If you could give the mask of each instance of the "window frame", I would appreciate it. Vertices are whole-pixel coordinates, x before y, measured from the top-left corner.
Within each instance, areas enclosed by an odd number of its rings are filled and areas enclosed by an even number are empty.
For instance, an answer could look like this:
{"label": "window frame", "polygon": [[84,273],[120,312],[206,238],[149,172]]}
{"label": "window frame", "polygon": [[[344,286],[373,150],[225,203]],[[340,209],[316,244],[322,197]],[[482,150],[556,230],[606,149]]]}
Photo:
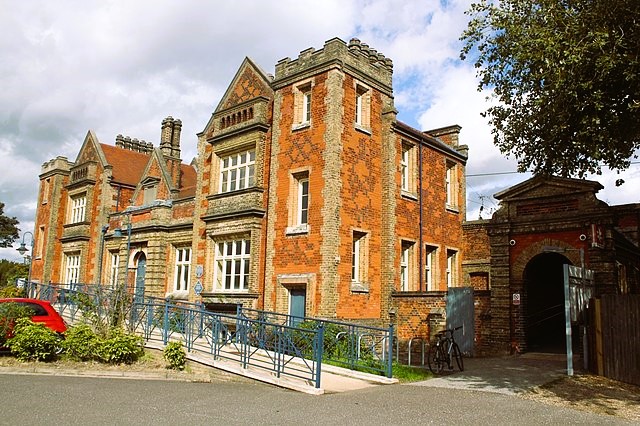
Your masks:
{"label": "window frame", "polygon": [[351,278],[352,282],[360,282],[361,263],[361,251],[362,237],[356,237],[355,233],[352,240],[352,247]]}
{"label": "window frame", "polygon": [[417,198],[417,162],[416,153],[418,146],[407,141],[402,141],[400,157],[400,167],[401,183],[400,187],[402,195],[408,196],[413,199]]}
{"label": "window frame", "polygon": [[111,255],[110,259],[109,282],[111,289],[116,289],[119,277],[120,255],[118,251],[113,251],[109,253]]}
{"label": "window frame", "polygon": [[51,178],[49,177],[44,179],[43,184],[43,190],[42,203],[43,205],[48,203],[49,194],[50,190]]}
{"label": "window frame", "polygon": [[458,191],[457,184],[458,186],[457,171],[457,163],[447,160],[446,160],[445,183],[445,203],[447,208],[453,210],[457,210],[458,206]]}
{"label": "window frame", "polygon": [[370,134],[371,122],[371,88],[359,82],[354,82],[355,98],[355,113],[354,122],[356,129],[363,130]]}
{"label": "window frame", "polygon": [[288,225],[285,231],[286,235],[304,234],[310,232],[309,219],[309,215],[311,211],[310,174],[309,169],[296,169],[290,173],[289,193],[287,203],[288,212],[287,215]]}
{"label": "window frame", "polygon": [[312,105],[311,100],[311,90],[310,88],[302,93],[302,115],[301,124],[311,123],[311,109]]}
{"label": "window frame", "polygon": [[64,261],[65,269],[64,284],[67,288],[71,285],[79,282],[80,275],[81,253],[79,252],[70,252],[68,253],[64,253]]}
{"label": "window frame", "polygon": [[[252,148],[223,155],[219,155],[219,175],[218,193],[223,194],[231,193],[255,187],[256,179],[256,150],[254,146]],[[225,167],[225,160],[227,164]]]}
{"label": "window frame", "polygon": [[158,185],[156,184],[151,184],[143,186],[143,204],[145,205],[149,205],[154,203],[158,196]]}
{"label": "window frame", "polygon": [[309,201],[310,201],[309,186],[309,178],[307,174],[306,176],[301,178],[297,180],[298,189],[297,200],[297,225],[308,225]]}
{"label": "window frame", "polygon": [[[249,237],[237,239],[222,239],[214,242],[214,275],[213,286],[215,292],[228,293],[244,293],[249,292],[251,276],[251,249],[252,243]],[[238,242],[241,244],[240,253],[236,254]],[[226,253],[229,247],[231,247],[231,254]],[[230,273],[226,268],[230,266]],[[238,285],[236,289],[236,278]],[[237,271],[239,266],[239,274]]]}
{"label": "window frame", "polygon": [[70,197],[69,215],[69,224],[74,224],[81,223],[85,222],[86,217],[87,197],[86,191],[84,192],[68,196]]}
{"label": "window frame", "polygon": [[352,234],[351,249],[351,281],[352,285],[360,285],[366,288],[368,281],[368,251],[369,233],[361,230],[353,230]]}
{"label": "window frame", "polygon": [[34,255],[36,259],[41,259],[43,255],[44,244],[45,230],[45,226],[41,224],[38,228],[37,237],[36,242],[37,240],[36,249]]}
{"label": "window frame", "polygon": [[414,260],[414,252],[415,242],[407,240],[401,240],[400,265],[400,287],[399,291],[404,292],[412,291],[414,280],[414,270],[413,266]]}
{"label": "window frame", "polygon": [[446,277],[447,287],[456,287],[458,282],[457,271],[458,270],[457,259],[458,250],[452,249],[447,249],[447,260]]}
{"label": "window frame", "polygon": [[174,292],[188,292],[190,289],[191,267],[192,251],[191,247],[184,246],[180,247],[175,247],[174,271],[173,288]]}
{"label": "window frame", "polygon": [[313,95],[313,88],[314,84],[312,79],[308,79],[293,86],[293,118],[292,129],[293,131],[305,128],[310,127],[312,123]]}
{"label": "window frame", "polygon": [[425,291],[435,291],[437,282],[436,276],[438,247],[433,245],[425,244],[425,262],[424,269]]}
{"label": "window frame", "polygon": [[409,191],[409,168],[410,148],[403,144],[400,164],[401,166],[401,189],[404,191]]}

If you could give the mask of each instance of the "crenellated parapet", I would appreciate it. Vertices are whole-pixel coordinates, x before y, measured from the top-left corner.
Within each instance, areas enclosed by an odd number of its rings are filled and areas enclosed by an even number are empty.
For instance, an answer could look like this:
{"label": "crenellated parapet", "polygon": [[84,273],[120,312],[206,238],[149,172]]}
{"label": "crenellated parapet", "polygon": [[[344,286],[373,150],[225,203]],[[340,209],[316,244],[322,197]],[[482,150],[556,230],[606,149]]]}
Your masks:
{"label": "crenellated parapet", "polygon": [[353,38],[348,44],[338,38],[334,38],[327,41],[322,49],[318,50],[311,48],[305,50],[300,53],[297,59],[292,60],[288,57],[281,60],[276,64],[275,71],[274,88],[282,87],[297,79],[304,78],[306,74],[312,75],[332,65],[336,65],[357,76],[370,82],[388,95],[392,95],[392,85],[393,63],[391,59],[357,39]]}
{"label": "crenellated parapet", "polygon": [[58,173],[69,174],[71,169],[74,165],[74,163],[69,161],[67,157],[61,156],[56,157],[56,158],[44,163],[41,167],[41,176],[53,174]]}

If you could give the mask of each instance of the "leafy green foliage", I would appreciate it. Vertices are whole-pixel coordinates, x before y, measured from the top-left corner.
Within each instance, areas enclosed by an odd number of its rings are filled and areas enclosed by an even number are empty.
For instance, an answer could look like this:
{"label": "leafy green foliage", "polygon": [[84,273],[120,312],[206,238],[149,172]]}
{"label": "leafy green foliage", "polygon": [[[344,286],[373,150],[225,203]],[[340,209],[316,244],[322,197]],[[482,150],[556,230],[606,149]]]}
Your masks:
{"label": "leafy green foliage", "polygon": [[18,231],[20,230],[17,226],[19,222],[15,217],[9,217],[4,215],[4,210],[5,204],[0,201],[0,247],[12,247],[12,243],[19,238]]}
{"label": "leafy green foliage", "polygon": [[400,364],[394,362],[392,366],[392,373],[393,377],[398,379],[401,382],[412,382],[426,380],[432,378],[433,376],[429,370],[425,368],[415,367]]}
{"label": "leafy green foliage", "polygon": [[184,350],[182,342],[173,341],[168,343],[163,352],[163,357],[169,364],[169,368],[177,370],[184,370],[186,363],[186,354]]}
{"label": "leafy green foliage", "polygon": [[[348,357],[349,351],[349,342],[345,333],[345,329],[338,324],[330,323],[325,323],[323,339],[324,350],[323,355],[326,358],[340,359]],[[297,325],[298,328],[312,330],[316,330],[319,326],[318,321],[308,320]]]}
{"label": "leafy green foliage", "polygon": [[[28,278],[28,264],[14,262],[3,259],[0,262],[0,291],[5,291],[5,289],[9,288],[12,290],[16,288],[16,282],[17,278]],[[5,297],[13,297],[11,296],[2,296]]]}
{"label": "leafy green foliage", "polygon": [[16,287],[17,286],[8,286],[0,289],[0,298],[6,298],[25,297],[26,293],[25,289]]}
{"label": "leafy green foliage", "polygon": [[104,335],[97,333],[93,327],[86,323],[81,323],[68,329],[65,335],[65,339],[62,346],[67,357],[77,360],[86,361],[95,361],[116,364],[125,363],[129,364],[134,362],[144,354],[142,338],[136,335],[127,333],[120,327],[115,327],[108,329]]}
{"label": "leafy green foliage", "polygon": [[9,334],[13,329],[17,320],[21,318],[30,318],[33,314],[33,310],[27,306],[15,303],[9,302],[0,304],[0,346],[5,346],[6,342],[9,337]]}
{"label": "leafy green foliage", "polygon": [[[174,307],[170,307],[167,313],[168,325],[167,323],[168,330],[173,332],[184,333],[186,330],[187,319],[184,311],[178,308]],[[164,328],[165,312],[165,307],[160,306],[155,309],[153,323],[158,327]]]}
{"label": "leafy green foliage", "polygon": [[89,324],[81,323],[68,329],[65,334],[65,339],[62,343],[62,347],[65,353],[69,358],[83,361],[100,360],[101,348],[102,342]]}
{"label": "leafy green foliage", "polygon": [[493,126],[494,143],[504,154],[516,156],[520,171],[530,170],[538,174],[577,175],[582,177],[587,173],[600,173],[603,164],[614,170],[622,170],[628,167],[635,152],[640,146],[640,4],[635,0],[481,0],[466,11],[471,17],[468,27],[461,37],[465,44],[460,56],[474,61],[480,78],[479,90],[492,89],[497,102],[485,112]]}
{"label": "leafy green foliage", "polygon": [[121,328],[115,327],[110,330],[108,337],[103,340],[100,345],[99,354],[101,361],[106,363],[119,364],[123,363],[130,364],[136,361],[144,353],[142,337],[132,334],[128,334]]}
{"label": "leafy green foliage", "polygon": [[[87,294],[78,292],[72,295],[72,299],[77,306],[81,313],[83,321],[91,326],[92,331],[96,334],[102,337],[106,337],[110,328],[107,315],[101,315],[100,308],[107,297],[107,293],[101,293],[91,296]],[[108,302],[106,306],[112,306]]]}
{"label": "leafy green foliage", "polygon": [[60,344],[60,337],[54,332],[41,323],[37,324],[26,318],[21,318],[16,321],[14,329],[14,336],[7,341],[7,345],[19,361],[49,361],[55,358],[57,350]]}

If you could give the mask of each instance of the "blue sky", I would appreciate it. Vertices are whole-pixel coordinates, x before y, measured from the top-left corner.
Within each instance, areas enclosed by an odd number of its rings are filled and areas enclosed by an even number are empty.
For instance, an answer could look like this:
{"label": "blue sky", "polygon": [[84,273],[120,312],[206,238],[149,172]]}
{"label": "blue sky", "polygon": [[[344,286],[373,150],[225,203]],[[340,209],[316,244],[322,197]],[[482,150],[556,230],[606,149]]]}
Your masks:
{"label": "blue sky", "polygon": [[[89,128],[95,131],[101,142],[113,144],[118,133],[158,144],[161,120],[168,115],[182,119],[182,157],[187,163],[195,156],[197,138],[245,56],[249,56],[267,72],[273,73],[276,62],[285,57],[293,58],[309,47],[321,49],[325,41],[337,36],[347,42],[354,36],[393,60],[395,104],[401,120],[423,131],[453,124],[462,125],[461,142],[470,146],[467,168],[468,219],[477,219],[479,206],[483,203],[485,216],[498,206],[490,196],[528,177],[520,174],[474,175],[516,170],[515,162],[504,158],[492,144],[491,130],[479,113],[488,107],[485,93],[478,93],[473,64],[459,61],[460,35],[466,25],[470,1],[408,0],[288,0],[268,2],[261,0],[230,1],[106,0],[99,2],[34,0],[26,2],[0,0],[0,26],[4,31],[0,43],[0,170],[0,201],[6,203],[5,214],[19,218],[21,230],[32,232],[41,163],[62,155],[73,161]],[[606,187],[598,196],[611,204],[638,202],[640,168],[636,165],[619,176],[607,173],[596,178]],[[21,260],[14,248],[0,249],[0,258]],[[612,183],[619,177],[628,182],[618,188]]]}

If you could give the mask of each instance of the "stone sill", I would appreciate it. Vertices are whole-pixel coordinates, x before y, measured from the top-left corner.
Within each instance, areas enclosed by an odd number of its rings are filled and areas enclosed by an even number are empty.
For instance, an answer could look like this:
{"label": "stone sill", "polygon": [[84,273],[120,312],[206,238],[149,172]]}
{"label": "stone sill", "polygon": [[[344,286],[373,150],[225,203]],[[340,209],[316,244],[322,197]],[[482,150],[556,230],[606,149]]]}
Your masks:
{"label": "stone sill", "polygon": [[290,227],[287,227],[285,233],[288,236],[297,235],[308,234],[310,230],[310,226],[307,224],[303,224],[301,225],[294,226]]}
{"label": "stone sill", "polygon": [[182,290],[180,291],[176,291],[168,292],[165,294],[165,298],[169,298],[173,300],[188,300],[189,296],[189,291],[187,290]]}
{"label": "stone sill", "polygon": [[350,289],[352,293],[369,293],[369,283],[357,282],[353,281],[352,280]]}
{"label": "stone sill", "polygon": [[371,135],[372,133],[371,129],[370,129],[359,124],[355,123],[354,126],[355,130],[358,131],[359,131],[368,135]]}
{"label": "stone sill", "polygon": [[401,195],[402,197],[413,201],[417,201],[418,199],[418,198],[417,194],[405,190],[401,190]]}
{"label": "stone sill", "polygon": [[308,122],[303,122],[305,123],[300,123],[292,125],[292,131],[297,131],[305,129],[310,127],[312,123]]}

